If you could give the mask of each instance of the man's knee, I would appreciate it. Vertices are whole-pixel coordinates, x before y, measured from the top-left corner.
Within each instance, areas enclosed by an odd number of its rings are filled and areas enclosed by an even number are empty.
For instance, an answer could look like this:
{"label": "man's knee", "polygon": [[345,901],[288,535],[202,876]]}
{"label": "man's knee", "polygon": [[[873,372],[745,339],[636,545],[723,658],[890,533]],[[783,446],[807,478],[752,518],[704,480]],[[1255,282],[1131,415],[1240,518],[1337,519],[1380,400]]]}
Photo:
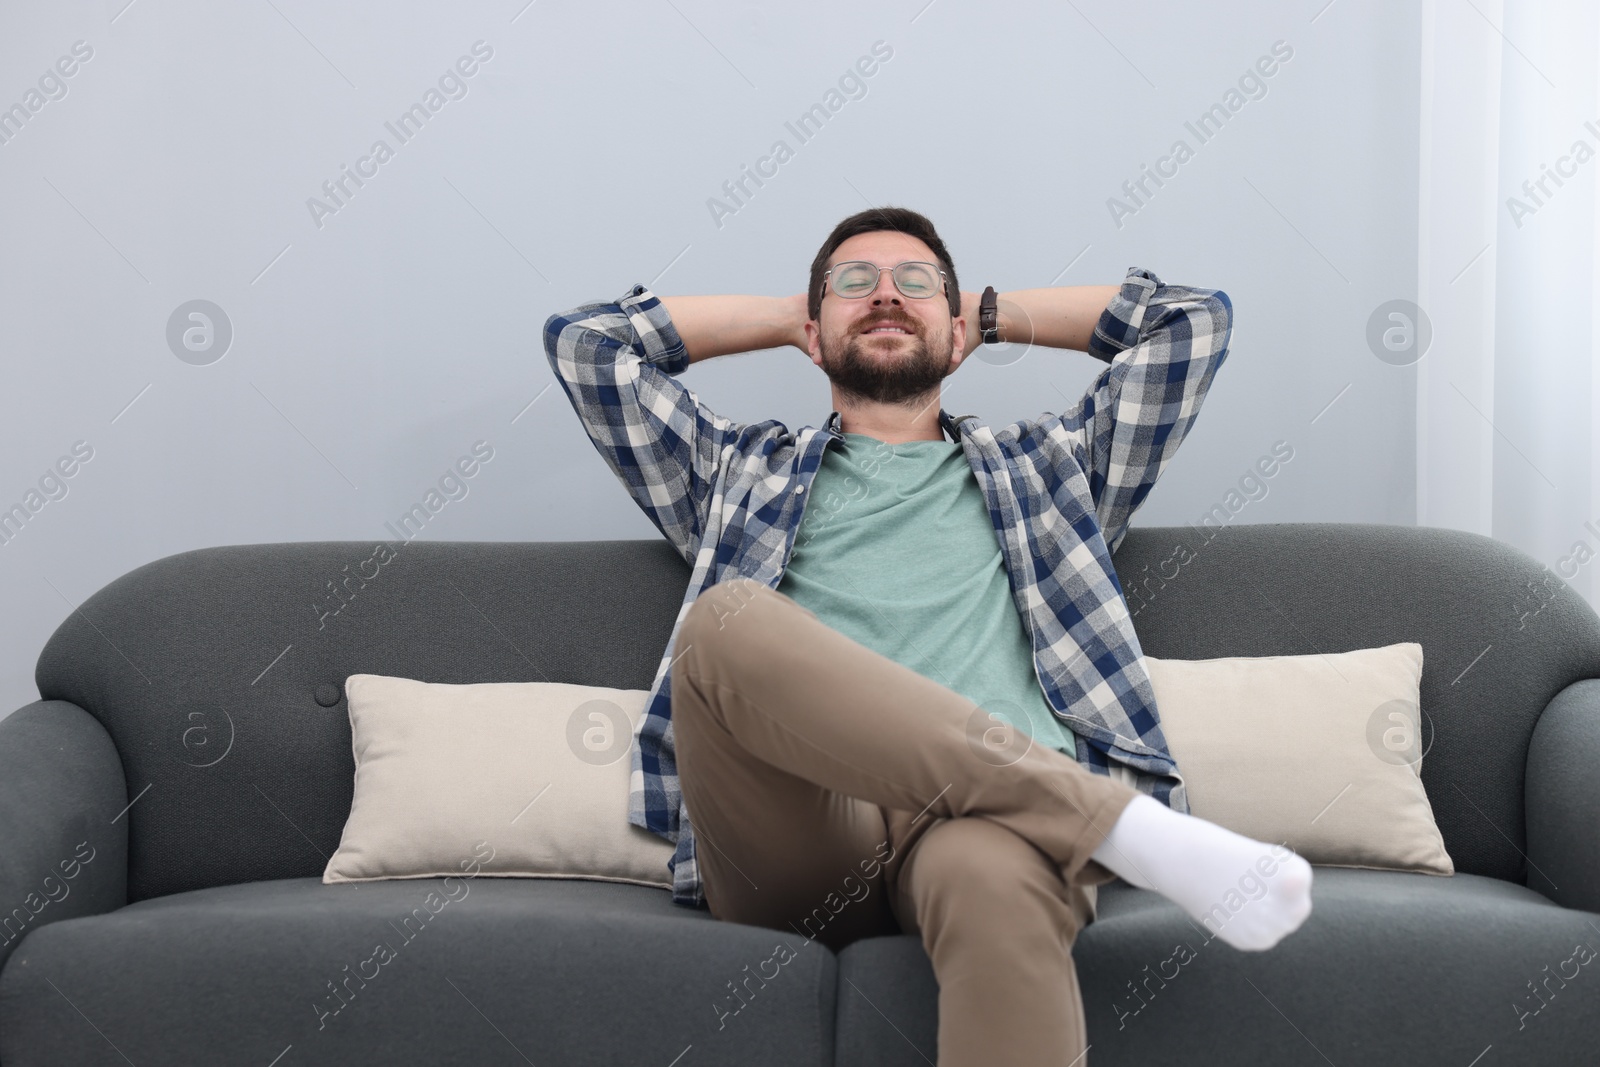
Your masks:
{"label": "man's knee", "polygon": [[768,587],[749,577],[737,577],[719,582],[705,589],[690,606],[680,629],[679,644],[686,648],[692,643],[709,642],[727,634],[745,610]]}
{"label": "man's knee", "polygon": [[923,835],[909,861],[909,884],[901,887],[902,909],[909,907],[926,946],[952,952],[955,945],[986,953],[1035,952],[1047,945],[1068,948],[1086,919],[1077,917],[1068,889],[1052,860],[1030,842],[1003,826],[979,815],[950,818]]}
{"label": "man's knee", "polygon": [[998,823],[979,815],[950,818],[927,832],[917,844],[912,876],[919,895],[934,894],[957,901],[969,900],[993,907],[997,902],[1036,899],[1060,899],[1060,873],[1048,856],[1026,839]]}

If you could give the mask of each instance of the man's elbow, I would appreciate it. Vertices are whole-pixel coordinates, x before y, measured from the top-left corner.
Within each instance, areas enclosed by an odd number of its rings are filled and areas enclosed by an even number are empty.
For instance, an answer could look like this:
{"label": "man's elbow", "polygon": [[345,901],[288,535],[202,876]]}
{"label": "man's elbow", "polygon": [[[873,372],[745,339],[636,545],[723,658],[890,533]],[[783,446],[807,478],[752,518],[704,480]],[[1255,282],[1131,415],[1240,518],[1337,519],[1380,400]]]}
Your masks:
{"label": "man's elbow", "polygon": [[594,330],[581,313],[583,309],[553,313],[546,319],[543,329],[543,342],[547,357],[552,369],[558,377],[570,379],[581,363],[594,361],[607,346],[595,343]]}
{"label": "man's elbow", "polygon": [[561,349],[560,339],[562,332],[566,329],[570,322],[564,313],[553,313],[545,320],[542,332],[543,344],[548,358],[554,367],[558,361],[558,354]]}
{"label": "man's elbow", "polygon": [[1224,290],[1214,290],[1208,301],[1214,319],[1220,322],[1225,326],[1231,326],[1233,314],[1232,300]]}
{"label": "man's elbow", "polygon": [[1233,312],[1231,300],[1225,291],[1215,289],[1204,302],[1204,313],[1209,319],[1209,334],[1212,339],[1211,355],[1219,361],[1224,358],[1231,335]]}

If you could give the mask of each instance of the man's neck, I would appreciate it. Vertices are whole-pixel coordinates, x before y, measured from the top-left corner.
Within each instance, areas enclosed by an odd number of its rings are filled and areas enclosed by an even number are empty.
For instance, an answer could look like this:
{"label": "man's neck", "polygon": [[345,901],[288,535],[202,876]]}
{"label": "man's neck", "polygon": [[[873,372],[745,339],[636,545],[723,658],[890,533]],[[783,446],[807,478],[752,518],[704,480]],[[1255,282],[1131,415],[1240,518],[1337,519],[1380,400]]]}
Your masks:
{"label": "man's neck", "polygon": [[937,393],[917,399],[913,405],[874,403],[870,402],[847,407],[836,391],[834,398],[835,408],[839,413],[840,432],[864,435],[891,444],[928,440],[943,440],[945,436],[939,421],[941,396]]}

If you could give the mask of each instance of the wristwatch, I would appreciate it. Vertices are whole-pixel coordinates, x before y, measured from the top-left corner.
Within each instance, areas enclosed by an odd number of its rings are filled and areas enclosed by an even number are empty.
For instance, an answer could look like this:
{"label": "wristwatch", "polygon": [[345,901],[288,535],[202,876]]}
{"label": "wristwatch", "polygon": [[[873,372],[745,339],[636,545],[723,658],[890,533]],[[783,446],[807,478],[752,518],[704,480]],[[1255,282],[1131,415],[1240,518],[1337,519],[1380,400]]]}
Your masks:
{"label": "wristwatch", "polygon": [[999,344],[997,317],[997,291],[991,286],[987,286],[983,292],[979,307],[979,326],[982,344]]}

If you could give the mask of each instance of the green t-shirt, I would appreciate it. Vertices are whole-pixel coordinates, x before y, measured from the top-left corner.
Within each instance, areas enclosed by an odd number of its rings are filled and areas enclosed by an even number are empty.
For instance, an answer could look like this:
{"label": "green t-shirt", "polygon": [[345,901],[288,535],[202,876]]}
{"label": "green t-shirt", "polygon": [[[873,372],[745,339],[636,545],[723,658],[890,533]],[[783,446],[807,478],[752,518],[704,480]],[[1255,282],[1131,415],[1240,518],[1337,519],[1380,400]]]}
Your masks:
{"label": "green t-shirt", "polygon": [[1075,756],[1075,736],[1051,711],[1037,676],[1027,626],[1015,605],[999,541],[975,476],[960,444],[942,439],[889,444],[863,434],[845,433],[843,443],[825,449],[785,573],[777,588],[833,628],[861,644],[967,697],[997,718],[1056,750]]}

